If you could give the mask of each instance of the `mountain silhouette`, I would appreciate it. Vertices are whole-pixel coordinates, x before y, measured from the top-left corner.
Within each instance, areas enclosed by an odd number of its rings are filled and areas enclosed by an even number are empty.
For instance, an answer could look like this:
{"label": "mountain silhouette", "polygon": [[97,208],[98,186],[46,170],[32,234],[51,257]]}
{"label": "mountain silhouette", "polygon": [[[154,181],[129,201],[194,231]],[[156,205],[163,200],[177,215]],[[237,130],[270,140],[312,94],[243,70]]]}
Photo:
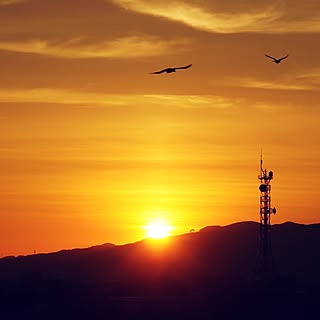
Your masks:
{"label": "mountain silhouette", "polygon": [[222,227],[216,226],[205,227],[198,232],[188,233],[159,240],[146,239],[138,242],[120,246],[108,244],[83,249],[65,250],[53,253],[14,257],[0,258],[0,317],[4,319],[74,319],[119,319],[131,317],[141,319],[210,319],[214,317],[222,319],[230,319],[246,315],[246,319],[255,318],[263,306],[263,300],[272,297],[273,303],[269,310],[274,312],[272,319],[299,316],[304,318],[316,310],[320,285],[320,224],[305,225],[289,222],[272,226],[272,243],[274,263],[274,277],[266,282],[257,278],[255,272],[259,235],[259,224],[255,222],[242,222]]}

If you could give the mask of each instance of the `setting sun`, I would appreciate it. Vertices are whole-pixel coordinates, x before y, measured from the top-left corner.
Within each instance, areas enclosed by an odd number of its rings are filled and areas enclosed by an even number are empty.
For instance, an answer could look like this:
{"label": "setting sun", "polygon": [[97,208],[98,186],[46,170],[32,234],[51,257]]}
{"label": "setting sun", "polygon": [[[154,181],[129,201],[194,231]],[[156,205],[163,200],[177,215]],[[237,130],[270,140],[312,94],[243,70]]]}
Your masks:
{"label": "setting sun", "polygon": [[164,238],[168,236],[172,227],[167,224],[164,220],[158,219],[157,220],[153,220],[151,223],[144,228],[147,230],[147,237],[157,239]]}

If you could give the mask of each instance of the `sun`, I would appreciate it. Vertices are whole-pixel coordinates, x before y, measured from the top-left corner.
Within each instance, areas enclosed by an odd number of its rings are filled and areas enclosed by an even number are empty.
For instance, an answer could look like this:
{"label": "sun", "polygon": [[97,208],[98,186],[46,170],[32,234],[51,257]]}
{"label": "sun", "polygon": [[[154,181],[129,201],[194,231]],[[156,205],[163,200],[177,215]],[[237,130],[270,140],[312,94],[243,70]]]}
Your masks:
{"label": "sun", "polygon": [[167,224],[164,220],[160,219],[156,219],[156,220],[151,221],[145,228],[147,232],[147,236],[148,238],[159,239],[167,237],[170,235],[170,230],[171,232],[172,227]]}

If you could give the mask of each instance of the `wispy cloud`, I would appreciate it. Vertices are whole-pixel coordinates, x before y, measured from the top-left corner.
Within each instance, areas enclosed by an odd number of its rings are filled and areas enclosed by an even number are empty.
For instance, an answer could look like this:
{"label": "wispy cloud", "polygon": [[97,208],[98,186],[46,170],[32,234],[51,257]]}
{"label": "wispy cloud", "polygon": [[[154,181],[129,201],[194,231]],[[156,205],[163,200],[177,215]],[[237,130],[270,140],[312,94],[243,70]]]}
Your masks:
{"label": "wispy cloud", "polygon": [[296,80],[312,87],[315,89],[319,90],[320,86],[320,68],[316,68],[303,73],[299,74],[301,75],[296,76]]}
{"label": "wispy cloud", "polygon": [[143,57],[148,57],[164,55],[165,54],[184,50],[184,46],[182,46],[188,42],[185,40],[171,41],[166,41],[153,37],[132,36],[128,37],[124,37],[109,41],[89,44],[84,42],[83,39],[74,39],[62,42],[56,42],[44,40],[16,41],[0,41],[0,50],[3,50],[16,52],[38,54],[57,57],[66,58],[117,58],[121,59]]}
{"label": "wispy cloud", "polygon": [[244,79],[238,79],[234,82],[237,86],[249,88],[263,89],[278,90],[300,91],[301,90],[312,90],[316,89],[316,87],[310,84],[301,82],[285,81],[278,81],[276,82],[272,81],[246,78]]}
{"label": "wispy cloud", "polygon": [[0,6],[3,6],[16,4],[21,3],[27,1],[25,0],[0,0]]}
{"label": "wispy cloud", "polygon": [[276,11],[271,8],[257,13],[247,14],[249,13],[239,13],[233,14],[212,12],[208,9],[194,4],[190,4],[186,2],[178,1],[170,3],[170,8],[168,11],[168,4],[162,1],[155,1],[151,2],[146,0],[114,0],[114,2],[124,8],[138,12],[162,17],[181,22],[192,27],[208,31],[225,33],[247,31],[253,24],[257,24],[269,22],[279,17]]}
{"label": "wispy cloud", "polygon": [[192,107],[202,107],[200,106],[206,107],[225,108],[232,107],[239,104],[240,101],[235,99],[230,99],[225,97],[208,95],[163,95],[157,94],[159,95],[145,95],[143,96],[145,100],[150,102],[152,101],[163,104],[169,106]]}
{"label": "wispy cloud", "polygon": [[244,9],[219,11],[212,5],[219,5],[215,1],[211,2],[197,1],[197,3],[189,1],[172,1],[168,9],[168,2],[161,0],[152,1],[146,0],[111,0],[116,4],[126,9],[141,13],[165,18],[183,23],[194,28],[211,32],[222,33],[256,32],[267,33],[306,32],[315,32],[320,31],[320,16],[313,12],[305,16],[291,17],[287,15],[287,11],[284,2],[276,1],[265,6],[253,6],[252,3]]}
{"label": "wispy cloud", "polygon": [[13,103],[52,103],[76,105],[105,106],[111,105],[116,106],[133,105],[131,106],[143,105],[147,106],[160,105],[172,107],[191,108],[206,107],[211,108],[226,108],[238,105],[239,101],[218,96],[184,95],[163,95],[159,94],[153,95],[143,95],[139,94],[123,95],[97,93],[60,89],[45,89],[42,88],[26,90],[20,89],[4,90],[0,90],[0,102]]}
{"label": "wispy cloud", "polygon": [[319,90],[320,84],[320,68],[315,69],[303,72],[299,72],[296,74],[292,74],[286,75],[277,79],[277,81],[270,80],[266,80],[254,78],[238,78],[228,79],[228,83],[232,85],[249,88],[265,89],[276,90],[301,91],[306,90]]}

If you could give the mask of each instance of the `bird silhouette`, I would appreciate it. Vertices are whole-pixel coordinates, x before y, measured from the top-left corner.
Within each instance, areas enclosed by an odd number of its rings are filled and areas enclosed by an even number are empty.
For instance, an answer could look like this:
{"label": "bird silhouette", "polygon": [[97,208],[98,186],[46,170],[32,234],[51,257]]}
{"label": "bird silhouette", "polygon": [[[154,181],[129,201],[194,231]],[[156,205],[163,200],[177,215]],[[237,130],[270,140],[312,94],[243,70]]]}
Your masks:
{"label": "bird silhouette", "polygon": [[265,55],[265,56],[273,60],[274,63],[279,64],[282,60],[286,59],[289,55],[288,54],[285,56],[278,59],[275,58],[266,54]]}
{"label": "bird silhouette", "polygon": [[177,69],[186,69],[191,67],[192,65],[193,64],[189,64],[189,65],[181,67],[171,67],[158,71],[150,73],[151,74],[155,74],[170,73],[176,72]]}

